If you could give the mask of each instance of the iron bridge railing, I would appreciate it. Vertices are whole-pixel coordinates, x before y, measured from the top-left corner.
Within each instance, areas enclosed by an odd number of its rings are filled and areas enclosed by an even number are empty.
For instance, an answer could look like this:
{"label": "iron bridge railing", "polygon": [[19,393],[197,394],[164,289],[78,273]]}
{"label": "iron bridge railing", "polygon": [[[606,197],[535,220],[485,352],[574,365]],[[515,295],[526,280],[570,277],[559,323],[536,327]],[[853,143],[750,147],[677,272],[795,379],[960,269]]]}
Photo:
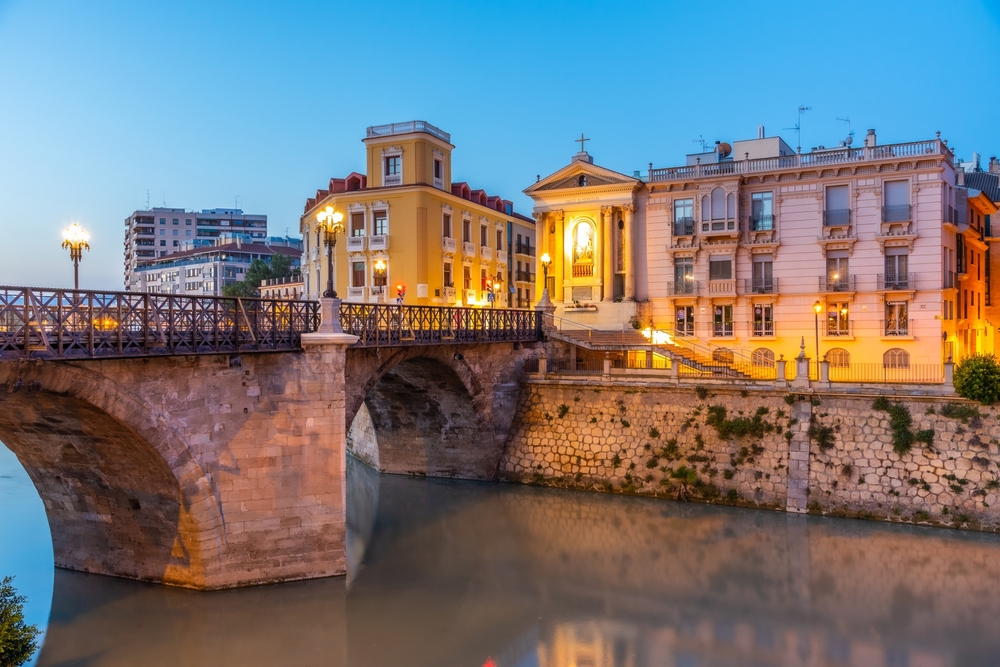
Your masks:
{"label": "iron bridge railing", "polygon": [[537,311],[530,310],[428,306],[410,306],[343,303],[340,308],[341,322],[344,332],[360,338],[352,347],[382,347],[489,342],[528,342],[540,340],[542,336],[541,319]]}
{"label": "iron bridge railing", "polygon": [[219,297],[199,297],[145,293],[84,291],[0,286],[0,359],[52,358],[59,359],[79,359],[297,350],[301,348],[301,334],[315,331],[319,325],[319,306],[317,302]]}

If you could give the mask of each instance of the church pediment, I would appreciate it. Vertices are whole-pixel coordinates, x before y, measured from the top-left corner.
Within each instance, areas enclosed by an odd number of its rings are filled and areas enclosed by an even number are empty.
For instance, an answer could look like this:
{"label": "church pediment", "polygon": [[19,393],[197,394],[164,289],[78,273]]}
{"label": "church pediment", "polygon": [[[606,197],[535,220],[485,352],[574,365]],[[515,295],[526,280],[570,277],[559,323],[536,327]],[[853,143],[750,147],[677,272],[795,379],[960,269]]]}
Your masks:
{"label": "church pediment", "polygon": [[636,186],[642,182],[638,179],[629,177],[614,171],[588,163],[580,161],[575,161],[562,169],[532,185],[524,191],[529,196],[537,192],[588,188],[605,186],[627,185]]}

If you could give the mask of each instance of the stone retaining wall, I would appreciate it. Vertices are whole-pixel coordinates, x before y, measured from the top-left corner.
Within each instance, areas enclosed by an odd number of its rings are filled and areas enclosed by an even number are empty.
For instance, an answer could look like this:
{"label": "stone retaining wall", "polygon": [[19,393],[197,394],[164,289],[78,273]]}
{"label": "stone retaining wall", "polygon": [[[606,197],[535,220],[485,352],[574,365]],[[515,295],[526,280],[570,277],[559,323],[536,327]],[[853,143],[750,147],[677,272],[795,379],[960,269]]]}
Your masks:
{"label": "stone retaining wall", "polygon": [[[993,531],[1000,527],[1000,428],[994,411],[962,400],[920,396],[892,397],[888,406],[901,420],[909,410],[909,450],[895,443],[890,412],[872,407],[878,396],[719,387],[671,387],[642,383],[533,379],[526,381],[500,469],[502,478],[530,483],[894,521],[924,523]],[[967,411],[957,417],[940,414],[946,404]]]}

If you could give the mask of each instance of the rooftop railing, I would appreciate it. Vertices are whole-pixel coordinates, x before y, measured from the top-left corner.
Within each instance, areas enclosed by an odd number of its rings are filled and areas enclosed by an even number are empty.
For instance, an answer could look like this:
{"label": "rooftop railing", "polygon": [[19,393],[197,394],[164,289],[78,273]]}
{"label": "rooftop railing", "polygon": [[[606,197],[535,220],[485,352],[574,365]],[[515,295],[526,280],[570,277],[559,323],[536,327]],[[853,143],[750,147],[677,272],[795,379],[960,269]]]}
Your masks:
{"label": "rooftop railing", "polygon": [[427,133],[444,141],[450,143],[450,134],[424,121],[417,120],[403,123],[398,123],[375,126],[371,126],[367,128],[366,133],[367,138],[372,138],[420,132]]}
{"label": "rooftop railing", "polygon": [[871,161],[939,155],[943,156],[951,163],[954,158],[952,151],[939,139],[913,142],[872,147],[848,148],[795,155],[682,166],[676,167],[649,169],[648,181],[669,181],[775,171]]}

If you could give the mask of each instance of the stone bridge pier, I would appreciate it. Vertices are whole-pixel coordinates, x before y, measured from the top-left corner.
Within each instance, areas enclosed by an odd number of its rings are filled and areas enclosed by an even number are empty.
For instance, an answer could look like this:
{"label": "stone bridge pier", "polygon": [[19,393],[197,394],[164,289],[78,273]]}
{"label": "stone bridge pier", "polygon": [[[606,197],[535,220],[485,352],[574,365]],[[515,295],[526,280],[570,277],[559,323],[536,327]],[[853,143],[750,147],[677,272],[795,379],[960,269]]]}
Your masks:
{"label": "stone bridge pier", "polygon": [[302,352],[74,361],[0,362],[0,440],[16,454],[35,484],[44,503],[52,534],[56,566],[198,589],[214,589],[345,573],[345,349],[354,336],[314,334]]}

